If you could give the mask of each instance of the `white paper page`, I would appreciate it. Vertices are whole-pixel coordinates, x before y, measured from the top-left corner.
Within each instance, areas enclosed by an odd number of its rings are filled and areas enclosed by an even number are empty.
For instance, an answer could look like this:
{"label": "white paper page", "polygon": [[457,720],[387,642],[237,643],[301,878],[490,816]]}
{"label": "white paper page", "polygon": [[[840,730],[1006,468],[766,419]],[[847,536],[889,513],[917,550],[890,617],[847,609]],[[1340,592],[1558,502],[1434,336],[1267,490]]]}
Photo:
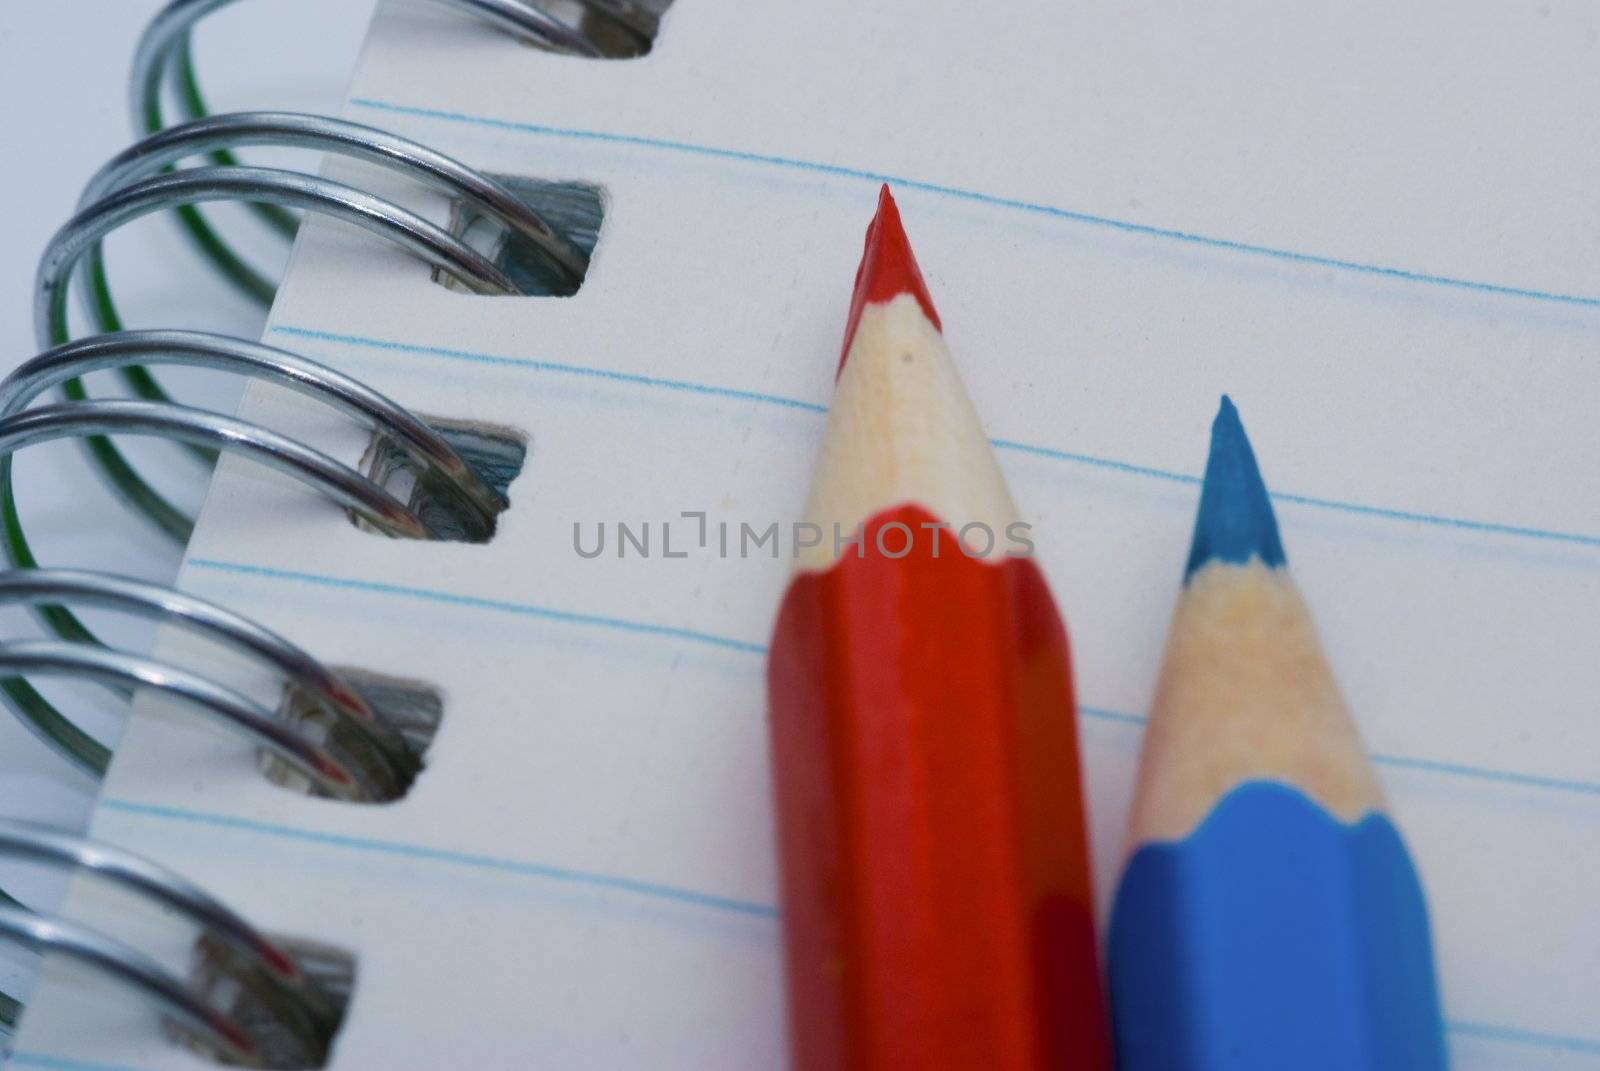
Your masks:
{"label": "white paper page", "polygon": [[[1584,3],[1185,5],[1017,3],[987,20],[970,3],[678,0],[649,58],[608,63],[544,56],[434,7],[389,5],[378,17],[346,114],[414,136],[484,170],[601,185],[608,209],[587,283],[570,299],[474,298],[440,288],[414,260],[339,226],[306,227],[266,338],[358,376],[424,413],[513,425],[532,442],[496,540],[484,547],[387,541],[356,530],[337,510],[257,467],[223,463],[182,582],[283,631],[328,662],[429,680],[446,694],[444,726],[408,798],[372,808],[295,797],[263,781],[246,746],[144,706],[116,759],[94,830],[190,874],[268,930],[328,941],[357,953],[360,978],[332,1068],[768,1068],[783,1064],[781,971],[763,718],[763,650],[788,565],[738,551],[738,525],[789,524],[801,508],[876,185],[891,180],[958,364],[992,438],[1072,632],[1101,907],[1114,884],[1140,730],[1187,547],[1209,424],[1222,391],[1237,400],[1278,503],[1284,542],[1428,887],[1455,1066],[1468,1071],[1600,1068],[1600,861],[1600,624],[1600,435],[1600,201],[1596,197],[1600,14]],[[39,987],[22,1036],[19,1067],[194,1068],[149,1021],[50,976]],[[244,413],[353,461],[366,437],[277,390],[251,389]],[[444,220],[443,201],[342,163],[329,167]],[[616,522],[652,522],[651,556],[616,557]],[[601,559],[574,552],[575,523],[589,546],[601,521],[611,540]],[[734,527],[730,556],[718,553],[718,522]]]}

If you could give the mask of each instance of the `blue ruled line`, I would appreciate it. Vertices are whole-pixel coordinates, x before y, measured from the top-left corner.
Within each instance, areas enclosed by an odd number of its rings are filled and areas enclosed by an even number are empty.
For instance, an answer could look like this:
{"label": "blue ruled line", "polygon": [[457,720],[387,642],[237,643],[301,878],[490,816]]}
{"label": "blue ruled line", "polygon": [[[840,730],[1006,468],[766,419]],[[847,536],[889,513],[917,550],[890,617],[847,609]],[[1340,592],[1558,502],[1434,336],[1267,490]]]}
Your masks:
{"label": "blue ruled line", "polygon": [[[1570,1035],[1554,1034],[1470,1021],[1446,1020],[1447,1033],[1471,1040],[1480,1040],[1590,1055],[1600,1054],[1600,1040]],[[146,1071],[132,1066],[86,1062],[27,1051],[18,1051],[11,1056],[12,1066],[38,1068],[42,1071]]]}
{"label": "blue ruled line", "polygon": [[1144,224],[875,171],[775,155],[715,147],[669,139],[551,126],[407,105],[369,98],[354,98],[350,104],[361,108],[548,137],[625,145],[860,180],[875,184],[887,182],[901,190],[913,190],[983,205],[1148,237],[1225,251],[1415,283],[1583,307],[1600,307],[1600,297],[1509,286],[1317,255]]}
{"label": "blue ruled line", "polygon": [[1447,1032],[1468,1038],[1521,1045],[1534,1046],[1577,1053],[1600,1055],[1600,1039],[1546,1033],[1492,1024],[1457,1020],[1446,1020]]}
{"label": "blue ruled line", "polygon": [[[106,809],[147,818],[201,825],[345,849],[391,855],[629,893],[765,919],[777,919],[779,911],[771,905],[722,897],[655,883],[410,844],[334,834],[235,817],[111,798],[100,801]],[[1452,1020],[1445,1025],[1451,1033],[1472,1039],[1589,1054],[1600,1054],[1600,1041],[1573,1035],[1554,1034],[1474,1021]],[[27,1053],[32,1066],[58,1071],[128,1071],[103,1065],[85,1064]]]}
{"label": "blue ruled line", "polygon": [[[1385,766],[1525,787],[1600,796],[1600,782],[1549,777],[1471,765],[1371,752],[1368,756],[1374,763]],[[1089,718],[1143,729],[1149,720],[1141,715],[1079,704],[1079,714]]]}
{"label": "blue ruled line", "polygon": [[142,1068],[135,1068],[129,1065],[89,1062],[30,1051],[15,1051],[10,1056],[10,1066],[36,1068],[42,1071],[147,1071]]}
{"label": "blue ruled line", "polygon": [[143,803],[117,798],[102,798],[101,808],[150,818],[229,829],[343,849],[399,857],[625,893],[741,915],[775,919],[778,911],[771,905],[620,876],[589,872],[552,865],[378,839],[325,832],[213,813]]}
{"label": "blue ruled line", "polygon": [[459,594],[445,591],[313,574],[195,557],[190,557],[185,564],[197,568],[313,584],[320,586],[400,597],[534,618],[560,623],[673,639],[750,654],[766,654],[766,646],[696,630]]}
{"label": "blue ruled line", "polygon": [[580,376],[639,386],[752,402],[825,414],[827,406],[776,395],[559,362],[499,356],[449,348],[416,345],[290,326],[271,327],[271,332],[322,341],[411,354],[444,358],[497,366],[519,367],[534,371]]}
{"label": "blue ruled line", "polygon": [[[1445,1025],[1448,1033],[1471,1040],[1481,1040],[1590,1055],[1600,1054],[1600,1040],[1568,1035],[1554,1034],[1468,1021],[1448,1020]],[[45,1071],[147,1071],[126,1065],[115,1065],[70,1059],[29,1051],[18,1051],[11,1056],[13,1066],[35,1068]]]}
{"label": "blue ruled line", "polygon": [[1142,729],[1147,723],[1147,719],[1140,715],[1098,707],[1079,704],[1078,710],[1081,715],[1093,719],[1134,726]]}
{"label": "blue ruled line", "polygon": [[[775,406],[825,415],[826,406],[789,397],[679,380],[633,374],[576,364],[501,356],[454,349],[405,343],[293,326],[275,326],[274,333],[337,344],[575,376]],[[1428,513],[1387,508],[1283,492],[1269,492],[1274,501],[1387,520],[1483,534],[1523,538],[1600,548],[1600,535],[1480,521]],[[1187,485],[1199,485],[1199,476],[1093,455],[1073,452],[1006,439],[992,439],[995,449]]]}
{"label": "blue ruled line", "polygon": [[1461,777],[1495,781],[1515,785],[1600,796],[1600,782],[1555,778],[1426,759],[1375,753],[1371,757],[1374,762],[1386,766]]}
{"label": "blue ruled line", "polygon": [[[543,607],[461,595],[444,591],[357,580],[205,558],[189,558],[187,564],[201,569],[277,581],[286,581],[520,615],[559,622],[705,644],[755,655],[766,655],[766,645],[722,637],[690,629],[636,622],[612,617],[553,610]],[[1520,786],[1600,796],[1600,783],[1554,778],[1432,760],[1374,754],[1373,761],[1384,765]],[[1085,717],[1143,728],[1147,720],[1139,715],[1100,707],[1080,705],[1079,711]]]}

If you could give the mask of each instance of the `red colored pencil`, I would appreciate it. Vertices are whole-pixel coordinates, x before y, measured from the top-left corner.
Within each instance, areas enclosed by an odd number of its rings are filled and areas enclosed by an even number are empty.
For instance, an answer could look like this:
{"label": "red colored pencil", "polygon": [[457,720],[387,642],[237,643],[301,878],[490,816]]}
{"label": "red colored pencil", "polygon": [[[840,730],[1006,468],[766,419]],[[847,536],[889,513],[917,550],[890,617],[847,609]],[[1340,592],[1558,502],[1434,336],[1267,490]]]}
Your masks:
{"label": "red colored pencil", "polygon": [[1108,1042],[1095,933],[1066,635],[1011,499],[942,337],[940,322],[886,186],[866,240],[832,406],[806,514],[825,536],[801,557],[776,622],[768,679],[790,1005],[791,1046],[798,1069],[1102,1069],[1108,1064]]}

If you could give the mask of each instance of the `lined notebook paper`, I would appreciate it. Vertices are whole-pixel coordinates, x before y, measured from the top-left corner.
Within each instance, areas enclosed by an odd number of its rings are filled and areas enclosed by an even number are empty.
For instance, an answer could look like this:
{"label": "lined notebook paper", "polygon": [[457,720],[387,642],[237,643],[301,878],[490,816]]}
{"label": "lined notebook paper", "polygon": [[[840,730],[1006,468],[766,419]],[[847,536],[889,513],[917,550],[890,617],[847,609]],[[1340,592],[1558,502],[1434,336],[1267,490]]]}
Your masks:
{"label": "lined notebook paper", "polygon": [[[384,3],[362,58],[345,115],[412,136],[491,173],[598,185],[606,210],[588,279],[573,298],[478,298],[444,289],[408,257],[334,223],[304,227],[265,339],[351,372],[423,414],[520,428],[530,449],[496,539],[484,546],[388,541],[358,530],[335,508],[245,462],[222,463],[180,581],[281,631],[329,663],[427,680],[444,693],[445,718],[421,776],[402,802],[361,807],[299,797],[263,780],[247,747],[141,704],[106,782],[93,833],[175,866],[268,930],[337,944],[357,955],[358,982],[331,1068],[769,1068],[783,1065],[782,985],[763,707],[764,645],[789,564],[761,546],[740,557],[739,532],[796,519],[823,419],[860,242],[880,181],[892,183],[961,370],[1033,534],[1073,636],[1101,904],[1116,876],[1137,749],[1186,546],[1211,415],[1225,390],[1246,414],[1297,574],[1422,872],[1432,907],[1454,1065],[1467,1071],[1600,1068],[1600,717],[1600,435],[1600,238],[1597,9],[1581,3],[1218,5],[852,3],[677,0],[648,58],[607,63],[544,55],[431,5]],[[172,1048],[146,1013],[45,972],[23,1025],[18,1067],[164,1069],[209,1066]],[[354,462],[367,440],[279,390],[249,390],[243,413]],[[443,222],[445,201],[363,172],[364,182]],[[650,555],[617,552],[617,524],[651,528]],[[78,888],[81,914],[112,910]]]}

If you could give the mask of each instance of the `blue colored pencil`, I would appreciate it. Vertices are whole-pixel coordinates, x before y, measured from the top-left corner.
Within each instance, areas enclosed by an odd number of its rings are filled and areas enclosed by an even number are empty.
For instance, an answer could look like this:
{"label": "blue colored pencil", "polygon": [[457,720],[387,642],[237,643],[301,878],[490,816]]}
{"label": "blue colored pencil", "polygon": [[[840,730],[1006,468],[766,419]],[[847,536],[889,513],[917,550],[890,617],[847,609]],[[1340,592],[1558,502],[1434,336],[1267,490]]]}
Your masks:
{"label": "blue colored pencil", "polygon": [[1421,886],[1319,646],[1309,614],[1288,573],[1272,506],[1236,410],[1225,396],[1215,422],[1193,540],[1146,735],[1131,821],[1130,853],[1112,908],[1109,968],[1119,1066],[1126,1071],[1433,1071],[1447,1066],[1428,922]]}

